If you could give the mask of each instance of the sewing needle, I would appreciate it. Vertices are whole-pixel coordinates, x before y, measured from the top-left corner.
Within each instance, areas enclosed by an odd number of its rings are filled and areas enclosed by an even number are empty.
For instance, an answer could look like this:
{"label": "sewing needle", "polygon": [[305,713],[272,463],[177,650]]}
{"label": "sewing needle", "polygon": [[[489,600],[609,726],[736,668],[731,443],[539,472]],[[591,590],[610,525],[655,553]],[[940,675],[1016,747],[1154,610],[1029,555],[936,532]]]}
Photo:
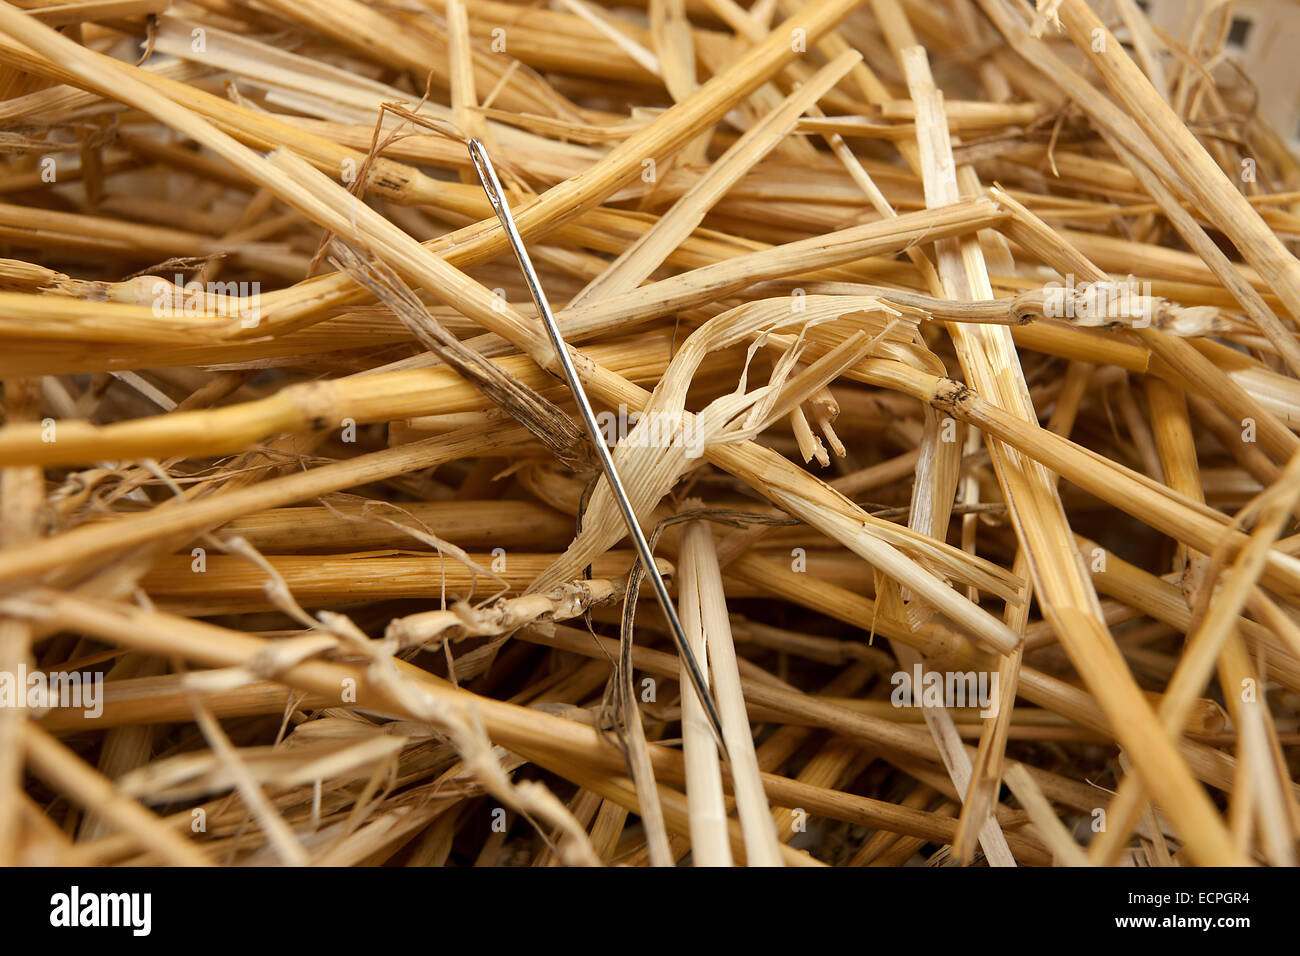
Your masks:
{"label": "sewing needle", "polygon": [[468,146],[478,177],[503,228],[523,274],[533,300],[542,318],[586,430],[590,436],[609,486],[618,504],[641,561],[670,629],[695,691],[707,714],[724,754],[726,750],[720,717],[704,676],[691,650],[663,579],[615,467],[578,374],[572,362],[535,270],[514,222],[496,172],[481,143],[475,139],[469,139]]}

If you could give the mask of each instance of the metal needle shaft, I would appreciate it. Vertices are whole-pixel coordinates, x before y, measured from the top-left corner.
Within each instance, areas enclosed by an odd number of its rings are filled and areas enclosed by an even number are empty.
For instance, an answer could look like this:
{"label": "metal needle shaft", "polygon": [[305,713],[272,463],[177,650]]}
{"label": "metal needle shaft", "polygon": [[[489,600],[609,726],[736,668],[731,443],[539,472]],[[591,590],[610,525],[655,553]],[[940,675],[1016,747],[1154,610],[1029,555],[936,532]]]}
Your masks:
{"label": "metal needle shaft", "polygon": [[516,227],[494,168],[481,143],[471,138],[468,148],[483,187],[503,227],[555,350],[565,378],[572,392],[583,423],[591,438],[607,481],[620,509],[641,561],[671,631],[679,653],[686,666],[692,685],[706,712],[721,745],[726,750],[720,717],[704,676],[691,650],[661,574],[656,566],[650,546],[642,531],[631,503],[620,480],[588,399],[526,249]]}

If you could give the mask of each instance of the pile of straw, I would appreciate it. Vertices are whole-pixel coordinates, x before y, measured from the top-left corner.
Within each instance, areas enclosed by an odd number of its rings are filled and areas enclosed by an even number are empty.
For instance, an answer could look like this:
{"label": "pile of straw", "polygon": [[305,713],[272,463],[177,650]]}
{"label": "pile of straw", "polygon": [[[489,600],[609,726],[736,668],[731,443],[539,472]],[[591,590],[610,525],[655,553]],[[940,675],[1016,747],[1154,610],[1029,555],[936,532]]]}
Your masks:
{"label": "pile of straw", "polygon": [[[1300,422],[1300,170],[1223,54],[1233,4],[1192,4],[1183,36],[1156,29],[1129,0],[754,0],[638,0],[640,6],[471,0],[28,0],[0,4],[1,240],[0,681],[52,692],[0,706],[0,864],[640,865],[1209,865],[1296,862],[1300,660]],[[526,286],[469,159],[471,137],[491,155],[660,567],[722,719],[718,741],[647,588]]]}

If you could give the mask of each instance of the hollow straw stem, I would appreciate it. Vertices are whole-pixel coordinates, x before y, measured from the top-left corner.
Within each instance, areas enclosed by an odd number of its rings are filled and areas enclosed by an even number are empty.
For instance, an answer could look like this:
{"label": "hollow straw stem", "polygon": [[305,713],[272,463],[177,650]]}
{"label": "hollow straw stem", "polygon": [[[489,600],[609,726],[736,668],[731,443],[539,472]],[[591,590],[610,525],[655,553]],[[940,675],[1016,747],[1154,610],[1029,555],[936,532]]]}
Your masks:
{"label": "hollow straw stem", "polygon": [[730,740],[730,767],[738,814],[743,826],[747,866],[781,866],[780,850],[754,747],[750,721],[742,688],[741,677],[728,617],[722,576],[710,529],[702,521],[694,521],[687,524],[682,534],[682,561],[690,561],[693,576],[688,585],[697,589],[698,610],[714,680]]}
{"label": "hollow straw stem", "polygon": [[[684,695],[682,701],[682,731],[688,808],[690,813],[690,835],[693,864],[698,867],[732,866],[732,857],[726,838],[727,811],[717,748],[707,731],[703,713],[695,696]],[[682,619],[690,631],[690,639],[698,659],[709,664],[696,555],[693,550],[684,548],[681,555],[678,580]],[[680,683],[688,678],[684,662],[680,666]]]}

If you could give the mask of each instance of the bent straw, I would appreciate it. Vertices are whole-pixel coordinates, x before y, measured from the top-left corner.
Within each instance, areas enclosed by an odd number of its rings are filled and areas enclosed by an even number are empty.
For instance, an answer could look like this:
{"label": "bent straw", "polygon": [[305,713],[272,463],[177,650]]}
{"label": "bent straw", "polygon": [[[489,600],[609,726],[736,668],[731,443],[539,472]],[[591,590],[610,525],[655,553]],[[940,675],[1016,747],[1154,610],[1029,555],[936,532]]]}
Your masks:
{"label": "bent straw", "polygon": [[505,232],[535,304],[542,318],[583,423],[590,436],[603,471],[636,547],[641,563],[651,583],[693,687],[708,716],[720,745],[726,753],[720,716],[705,679],[692,652],[650,548],[617,472],[590,404],[526,249],[517,230],[495,170],[481,143],[475,139],[469,139],[468,148],[482,186]]}

